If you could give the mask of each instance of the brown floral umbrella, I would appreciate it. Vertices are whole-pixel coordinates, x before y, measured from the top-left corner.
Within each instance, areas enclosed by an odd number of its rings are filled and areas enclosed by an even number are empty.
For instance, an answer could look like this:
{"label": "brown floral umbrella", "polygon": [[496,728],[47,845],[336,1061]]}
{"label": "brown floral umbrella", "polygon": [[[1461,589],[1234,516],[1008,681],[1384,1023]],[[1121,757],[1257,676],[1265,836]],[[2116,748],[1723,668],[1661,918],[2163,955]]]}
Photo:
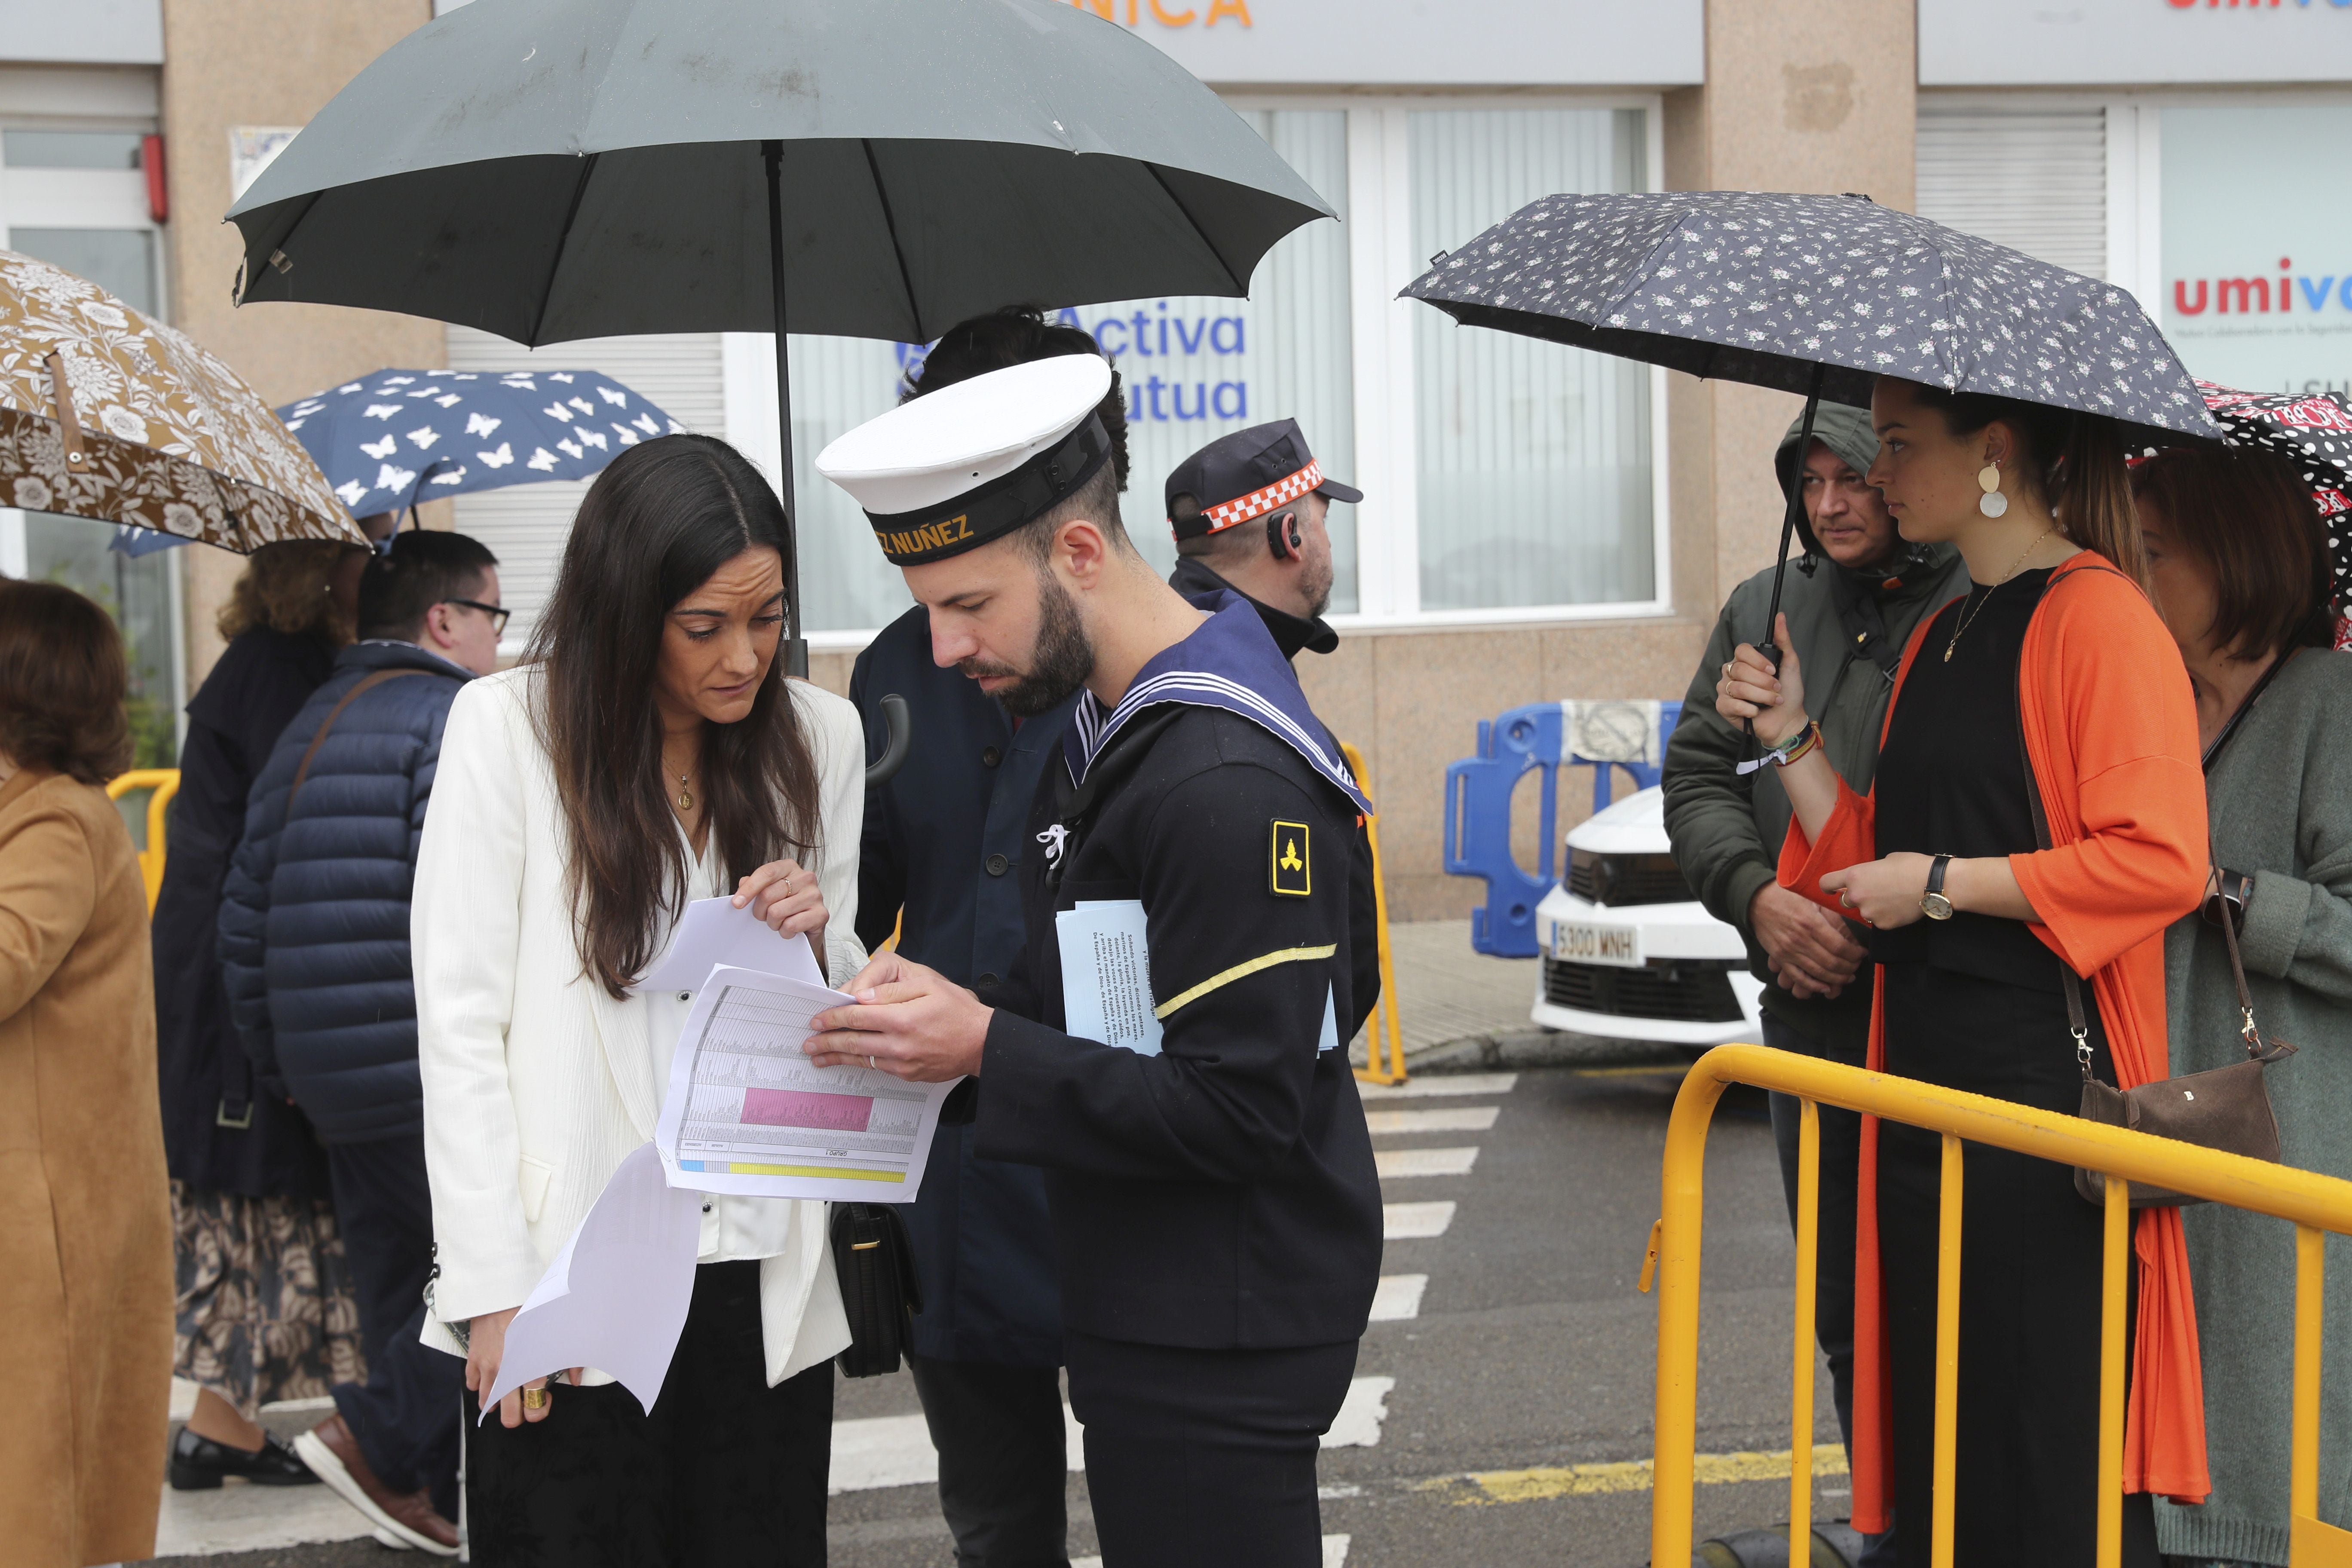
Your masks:
{"label": "brown floral umbrella", "polygon": [[178,331],[155,323],[80,277],[17,253],[0,250],[0,504],[140,527],[243,552],[282,540],[309,539],[367,542],[315,463],[259,395],[215,356]]}

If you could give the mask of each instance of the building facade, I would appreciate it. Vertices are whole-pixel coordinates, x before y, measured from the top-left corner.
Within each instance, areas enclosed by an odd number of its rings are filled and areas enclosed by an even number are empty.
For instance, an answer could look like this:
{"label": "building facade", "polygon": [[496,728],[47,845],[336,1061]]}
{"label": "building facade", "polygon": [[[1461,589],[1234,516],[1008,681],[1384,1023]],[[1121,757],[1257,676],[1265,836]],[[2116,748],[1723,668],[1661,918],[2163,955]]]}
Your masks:
{"label": "building facade", "polygon": [[[1461,8],[1426,0],[1071,0],[1168,51],[1264,135],[1339,213],[1288,237],[1260,264],[1249,298],[1042,303],[1094,334],[1125,373],[1135,464],[1126,521],[1155,561],[1173,562],[1160,504],[1161,478],[1189,450],[1223,432],[1276,417],[1298,417],[1325,467],[1367,492],[1361,505],[1334,509],[1339,652],[1302,661],[1310,697],[1371,764],[1393,909],[1405,919],[1458,916],[1478,889],[1441,873],[1444,767],[1501,708],[1555,698],[1678,697],[1724,594],[1770,559],[1780,515],[1767,459],[1795,400],[1470,329],[1394,296],[1429,261],[1530,200],[1561,191],[1746,188],[1864,193],[2126,286],[2147,300],[2195,373],[2253,387],[2352,385],[2352,232],[2327,158],[2352,128],[2352,0],[1643,0]],[[162,309],[280,401],[384,364],[490,369],[584,364],[635,385],[687,426],[728,436],[772,473],[778,458],[770,339],[732,333],[588,341],[532,351],[466,329],[315,307],[227,308],[236,235],[213,221],[259,162],[371,58],[427,16],[428,0],[363,6],[289,0],[83,0],[69,31],[23,0],[0,0],[0,217],[13,247],[49,257]],[[809,466],[832,436],[889,405],[923,345],[794,338],[794,437],[813,676],[841,689],[857,647],[908,603],[855,509]],[[453,521],[499,552],[518,647],[547,588],[582,487],[541,484],[458,500]],[[236,563],[194,549],[141,559],[160,695],[208,668],[210,609]],[[89,528],[0,513],[0,570],[38,570]],[[142,158],[160,132],[165,173],[159,204]]]}

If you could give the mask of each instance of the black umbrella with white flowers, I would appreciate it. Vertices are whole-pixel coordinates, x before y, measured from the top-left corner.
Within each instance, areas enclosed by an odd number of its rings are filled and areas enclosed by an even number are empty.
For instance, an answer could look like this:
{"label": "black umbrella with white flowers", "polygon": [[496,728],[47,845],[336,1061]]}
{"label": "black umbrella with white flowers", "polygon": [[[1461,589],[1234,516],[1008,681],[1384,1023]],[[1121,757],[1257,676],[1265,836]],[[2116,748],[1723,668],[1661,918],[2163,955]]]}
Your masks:
{"label": "black umbrella with white flowers", "polygon": [[[2143,427],[2156,439],[2220,436],[2196,384],[2131,293],[1861,196],[1730,192],[1557,195],[1530,204],[1433,262],[1401,296],[1427,301],[1463,323],[1531,336],[1686,372],[1807,395],[1804,437],[1821,397],[1865,408],[1880,375],[2078,411]],[[1784,574],[1800,500],[1792,492],[1780,542],[1780,570]],[[1777,574],[1767,636],[1780,598]]]}

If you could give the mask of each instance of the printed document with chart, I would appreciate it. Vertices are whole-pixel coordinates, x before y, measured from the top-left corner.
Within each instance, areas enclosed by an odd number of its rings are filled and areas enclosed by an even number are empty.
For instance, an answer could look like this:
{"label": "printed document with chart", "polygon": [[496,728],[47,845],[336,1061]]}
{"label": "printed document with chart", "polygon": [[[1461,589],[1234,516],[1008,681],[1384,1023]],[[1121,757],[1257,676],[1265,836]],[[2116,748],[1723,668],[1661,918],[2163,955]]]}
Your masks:
{"label": "printed document with chart", "polygon": [[915,1199],[943,1100],[956,1081],[919,1085],[863,1067],[819,1068],[805,1054],[814,1015],[855,1001],[849,994],[798,979],[719,963],[709,969],[677,1044],[656,1141],[671,1185],[712,1193],[837,1201],[902,1203]]}

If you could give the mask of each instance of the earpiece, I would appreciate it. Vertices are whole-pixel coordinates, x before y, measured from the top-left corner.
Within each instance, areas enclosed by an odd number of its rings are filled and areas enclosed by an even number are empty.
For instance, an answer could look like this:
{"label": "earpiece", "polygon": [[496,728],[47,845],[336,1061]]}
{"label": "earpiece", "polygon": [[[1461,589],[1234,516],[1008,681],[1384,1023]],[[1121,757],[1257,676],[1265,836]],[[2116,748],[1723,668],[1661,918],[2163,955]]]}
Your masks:
{"label": "earpiece", "polygon": [[1297,560],[1303,546],[1303,535],[1299,530],[1295,512],[1286,510],[1269,517],[1266,527],[1269,551],[1276,561]]}

